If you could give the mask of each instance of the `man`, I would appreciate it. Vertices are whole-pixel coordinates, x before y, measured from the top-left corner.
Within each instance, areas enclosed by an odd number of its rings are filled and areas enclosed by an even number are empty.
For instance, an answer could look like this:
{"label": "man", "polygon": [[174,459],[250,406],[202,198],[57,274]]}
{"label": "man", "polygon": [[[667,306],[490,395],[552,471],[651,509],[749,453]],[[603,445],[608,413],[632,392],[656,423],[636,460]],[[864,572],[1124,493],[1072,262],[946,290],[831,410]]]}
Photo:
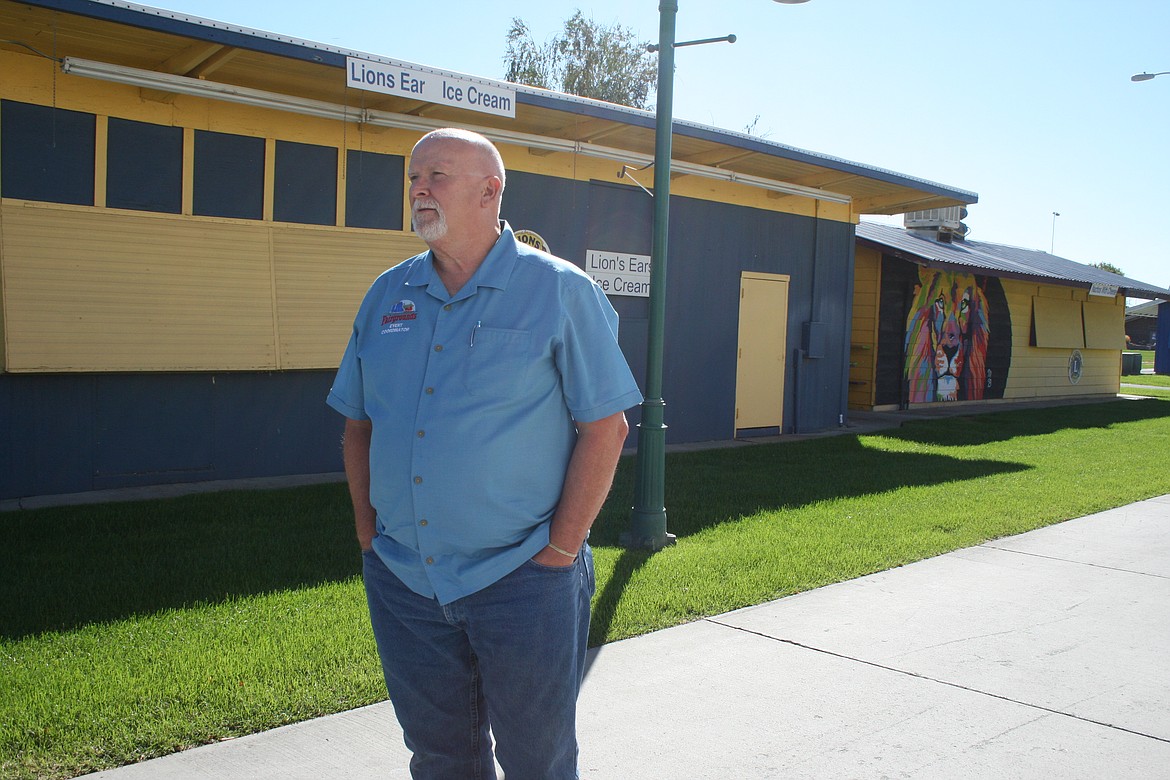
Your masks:
{"label": "man", "polygon": [[414,146],[408,171],[414,229],[430,249],[382,274],[367,293],[327,402],[347,417],[343,450],[373,627],[391,700],[402,726],[415,778],[495,778],[493,751],[509,780],[556,780],[576,777],[575,707],[581,681],[594,582],[592,556],[584,540],[608,492],[628,428],[623,411],[642,400],[617,343],[617,315],[594,282],[574,266],[516,241],[509,226],[498,219],[506,175],[499,153],[486,138],[450,128],[429,133]]}

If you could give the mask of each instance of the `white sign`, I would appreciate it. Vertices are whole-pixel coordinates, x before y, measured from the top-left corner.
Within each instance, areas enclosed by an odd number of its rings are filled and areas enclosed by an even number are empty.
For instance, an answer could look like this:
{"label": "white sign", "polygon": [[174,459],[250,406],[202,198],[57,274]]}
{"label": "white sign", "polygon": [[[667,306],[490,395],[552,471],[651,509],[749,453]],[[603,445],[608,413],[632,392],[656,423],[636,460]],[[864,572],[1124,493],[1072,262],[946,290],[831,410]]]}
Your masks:
{"label": "white sign", "polygon": [[347,56],[347,83],[348,87],[463,108],[474,111],[515,118],[516,91],[499,83],[478,80],[423,69],[416,65],[394,62],[376,62]]}
{"label": "white sign", "polygon": [[601,287],[606,294],[639,297],[650,297],[651,256],[587,250],[585,270]]}
{"label": "white sign", "polygon": [[1089,294],[1093,296],[1114,297],[1118,294],[1118,286],[1099,283],[1093,283],[1090,290]]}

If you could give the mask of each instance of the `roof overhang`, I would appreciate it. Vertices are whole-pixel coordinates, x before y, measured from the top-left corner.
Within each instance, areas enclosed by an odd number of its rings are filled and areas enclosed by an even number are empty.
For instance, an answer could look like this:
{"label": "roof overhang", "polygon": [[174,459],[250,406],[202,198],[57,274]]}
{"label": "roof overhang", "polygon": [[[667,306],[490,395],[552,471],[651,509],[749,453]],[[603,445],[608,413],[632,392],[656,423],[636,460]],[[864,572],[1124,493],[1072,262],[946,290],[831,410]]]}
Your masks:
{"label": "roof overhang", "polygon": [[[654,154],[654,113],[612,104],[516,85],[516,118],[472,112],[466,109],[347,88],[344,71],[349,55],[380,62],[386,58],[116,0],[0,0],[0,48],[25,52],[31,47],[46,55],[159,75],[155,84],[138,83],[146,98],[165,99],[168,91],[181,92],[183,87],[221,89],[220,99],[231,100],[232,89],[275,95],[271,107],[288,97],[284,110],[296,110],[294,103],[323,106],[348,120],[422,129],[443,126],[474,127],[495,140],[524,145],[538,152],[568,151],[606,157],[637,166],[651,162]],[[672,175],[706,176],[761,187],[780,194],[851,203],[852,214],[891,214],[975,203],[976,193],[734,132],[677,120],[674,124]]]}
{"label": "roof overhang", "polygon": [[1091,290],[1104,286],[1128,297],[1170,300],[1170,289],[1165,289],[1056,256],[1039,250],[1030,250],[987,242],[961,241],[946,243],[921,236],[912,231],[870,222],[861,222],[856,229],[856,239],[858,244],[925,267],[954,272],[991,275],[996,277]]}

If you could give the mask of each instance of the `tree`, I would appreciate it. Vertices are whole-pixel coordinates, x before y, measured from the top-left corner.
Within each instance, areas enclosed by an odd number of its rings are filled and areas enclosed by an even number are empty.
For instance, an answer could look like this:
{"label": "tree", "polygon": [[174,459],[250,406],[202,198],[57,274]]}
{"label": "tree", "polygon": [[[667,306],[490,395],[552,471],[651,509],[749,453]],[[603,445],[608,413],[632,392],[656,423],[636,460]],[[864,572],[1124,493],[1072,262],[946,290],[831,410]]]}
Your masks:
{"label": "tree", "polygon": [[504,57],[506,80],[642,109],[649,109],[649,98],[656,81],[658,60],[647,51],[648,41],[639,41],[631,29],[618,24],[607,26],[586,18],[578,9],[565,23],[562,32],[541,45],[535,42],[526,23],[518,17],[513,18],[507,37],[507,50]]}
{"label": "tree", "polygon": [[1088,264],[1092,267],[1098,268],[1118,275],[1124,276],[1124,272],[1119,268],[1108,262],[1100,262]]}

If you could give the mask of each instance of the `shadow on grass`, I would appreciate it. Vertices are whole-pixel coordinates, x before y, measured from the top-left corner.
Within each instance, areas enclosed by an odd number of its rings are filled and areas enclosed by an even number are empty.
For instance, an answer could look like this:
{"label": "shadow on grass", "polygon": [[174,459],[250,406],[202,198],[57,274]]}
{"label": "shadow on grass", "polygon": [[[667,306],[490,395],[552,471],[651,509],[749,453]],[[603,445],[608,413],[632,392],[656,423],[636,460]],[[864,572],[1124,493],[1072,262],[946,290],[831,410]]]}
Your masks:
{"label": "shadow on grass", "polygon": [[[345,580],[360,574],[348,493],[344,483],[268,491],[213,493],[163,500],[14,512],[0,515],[0,637],[9,639],[258,594]],[[669,529],[681,538],[760,511],[794,508],[818,501],[875,494],[915,485],[934,485],[1023,470],[1028,466],[996,460],[969,460],[936,453],[890,452],[865,446],[855,435],[668,455],[666,478]],[[912,424],[881,435],[909,442],[961,447],[1072,428],[1101,427],[1170,415],[1170,401],[1141,401],[991,413]],[[633,458],[623,458],[613,490],[590,536],[592,545],[616,547],[619,534],[628,527],[634,471]],[[650,553],[625,551],[597,597],[591,637],[605,637],[624,589]]]}
{"label": "shadow on grass", "polygon": [[[932,453],[892,452],[865,446],[856,436],[847,435],[821,439],[668,455],[665,487],[669,531],[681,539],[714,526],[761,512],[793,509],[821,501],[878,494],[910,486],[925,486],[969,480],[1028,469],[1027,465],[986,459],[965,459]],[[632,498],[633,462],[622,461],[614,490],[590,537],[591,545],[617,547],[619,534],[628,527]]]}
{"label": "shadow on grass", "polygon": [[[680,539],[713,526],[762,511],[790,509],[820,501],[877,494],[911,486],[930,486],[1025,470],[1028,466],[1003,460],[969,459],[939,453],[895,452],[866,446],[857,435],[838,436],[668,455],[666,478],[668,528]],[[915,444],[961,448],[1072,429],[1106,428],[1117,424],[1170,417],[1170,402],[1149,400],[1112,402],[979,414],[909,423],[876,435]],[[589,539],[594,546],[617,546],[620,533],[628,527],[634,480],[634,461],[630,457],[621,462],[614,489]]]}
{"label": "shadow on grass", "polygon": [[[680,538],[761,511],[792,509],[819,501],[876,494],[911,486],[928,486],[1026,470],[1028,466],[1003,461],[958,459],[947,455],[891,452],[864,446],[857,436],[844,435],[828,438],[668,455],[666,477],[669,531]],[[961,448],[1072,429],[1107,428],[1117,424],[1170,417],[1170,402],[1113,402],[973,414],[904,424],[901,428],[880,432],[881,436],[916,443]],[[608,631],[623,593],[637,570],[649,560],[651,553],[624,549],[615,565],[613,573],[595,600],[589,643],[600,646]],[[620,533],[627,528],[633,499],[634,461],[629,457],[621,462],[614,488],[589,540],[595,546],[617,546]]]}
{"label": "shadow on grass", "polygon": [[1009,410],[948,417],[945,422],[938,420],[910,422],[895,430],[881,433],[894,438],[932,445],[955,446],[985,444],[1025,436],[1047,435],[1063,430],[1084,430],[1096,428],[1108,428],[1116,424],[1170,417],[1170,401],[1151,398],[1139,401],[1127,400],[1112,400],[1100,403],[1076,404],[1026,410]]}
{"label": "shadow on grass", "polygon": [[[648,561],[652,554],[647,550],[623,550],[614,565],[611,575],[596,595],[592,604],[589,644],[590,647],[600,646],[604,641],[613,622],[621,597],[636,571]],[[592,656],[586,667],[586,675],[592,663]]]}
{"label": "shadow on grass", "polygon": [[0,514],[0,636],[10,639],[206,603],[348,579],[360,573],[360,560],[354,540],[350,502],[344,483],[269,491],[235,491],[150,501],[55,508]]}

